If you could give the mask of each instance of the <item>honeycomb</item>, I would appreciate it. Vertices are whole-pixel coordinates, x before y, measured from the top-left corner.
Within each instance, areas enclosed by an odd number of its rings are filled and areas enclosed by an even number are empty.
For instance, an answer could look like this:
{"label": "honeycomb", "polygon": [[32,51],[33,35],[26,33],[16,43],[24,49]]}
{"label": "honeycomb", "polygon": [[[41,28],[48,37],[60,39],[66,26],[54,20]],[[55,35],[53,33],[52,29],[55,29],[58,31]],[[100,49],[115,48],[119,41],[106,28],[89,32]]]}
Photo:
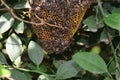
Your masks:
{"label": "honeycomb", "polygon": [[[35,24],[32,24],[32,26],[35,32],[41,43],[41,46],[49,53],[47,54],[56,53],[60,53],[70,46],[71,43],[73,39],[73,37],[76,31],[77,31],[80,24],[86,11],[89,7],[92,1],[93,0],[30,0],[31,9],[30,10],[30,17],[31,21],[37,23]],[[44,24],[39,25],[36,24],[37,24],[42,23]]]}

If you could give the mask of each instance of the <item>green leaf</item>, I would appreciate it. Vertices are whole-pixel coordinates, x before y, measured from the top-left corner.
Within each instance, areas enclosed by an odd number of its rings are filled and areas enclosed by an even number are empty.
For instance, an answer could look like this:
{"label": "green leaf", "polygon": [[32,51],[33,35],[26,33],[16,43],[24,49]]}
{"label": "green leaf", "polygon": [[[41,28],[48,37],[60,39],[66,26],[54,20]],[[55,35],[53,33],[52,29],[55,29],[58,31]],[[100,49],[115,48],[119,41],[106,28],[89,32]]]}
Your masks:
{"label": "green leaf", "polygon": [[14,18],[12,17],[11,13],[3,13],[5,14],[1,15],[0,20],[0,33],[3,33],[10,29],[14,22]]}
{"label": "green leaf", "polygon": [[42,63],[43,57],[44,57],[42,48],[38,45],[40,44],[35,43],[37,42],[31,41],[30,42],[28,46],[28,55],[32,62],[37,65],[40,65],[41,61]]}
{"label": "green leaf", "polygon": [[120,80],[120,68],[116,70],[115,75],[116,80]]}
{"label": "green leaf", "polygon": [[88,26],[87,32],[88,31],[96,32],[98,29],[98,28],[103,27],[103,23],[100,21],[96,21],[96,17],[94,16],[89,16],[88,18],[83,21],[83,25],[84,24]]}
{"label": "green leaf", "polygon": [[0,49],[4,48],[3,47],[3,45],[1,41],[0,43]]}
{"label": "green leaf", "polygon": [[104,19],[104,21],[108,26],[112,28],[120,31],[120,13],[114,13],[110,15]]}
{"label": "green leaf", "polygon": [[80,38],[76,43],[76,44],[84,46],[82,45],[84,45],[88,46],[89,44],[89,43],[88,39],[84,38]]}
{"label": "green leaf", "polygon": [[13,61],[14,61],[21,55],[22,51],[22,43],[20,39],[17,35],[13,33],[10,37],[9,35],[9,37],[6,44],[6,50],[8,55],[12,62]]}
{"label": "green leaf", "polygon": [[98,55],[91,52],[79,52],[77,53],[72,57],[73,59],[80,67],[93,73],[106,73],[107,71],[107,67],[103,59]]}
{"label": "green leaf", "polygon": [[3,65],[0,65],[0,77],[5,78],[5,77],[9,78],[11,75],[11,74],[10,70],[6,69]]}
{"label": "green leaf", "polygon": [[28,0],[20,0],[14,7],[14,9],[21,9],[26,8],[30,8],[30,4],[29,4]]}
{"label": "green leaf", "polygon": [[43,72],[47,72],[47,68],[46,65],[42,64],[41,64],[39,68],[39,71]]}
{"label": "green leaf", "polygon": [[[46,73],[44,72],[47,72],[47,68],[46,65],[42,64],[41,63],[38,70],[37,68],[38,71]],[[29,69],[36,70],[36,65],[32,63],[27,66]]]}
{"label": "green leaf", "polygon": [[0,64],[7,64],[7,61],[3,54],[0,52]]}
{"label": "green leaf", "polygon": [[55,79],[46,74],[43,74],[39,76],[37,80],[55,80]]}
{"label": "green leaf", "polygon": [[112,80],[110,77],[106,77],[104,80]]}
{"label": "green leaf", "polygon": [[76,67],[76,65],[72,60],[70,61],[65,62],[61,65],[60,65],[57,71],[56,75],[56,79],[65,79],[73,77],[77,75],[80,70],[80,67],[79,69],[77,65]]}
{"label": "green leaf", "polygon": [[67,61],[63,60],[54,60],[53,63],[56,68],[57,68],[62,64]]}
{"label": "green leaf", "polygon": [[113,7],[112,9],[112,13],[119,13],[120,15],[120,8]]}
{"label": "green leaf", "polygon": [[[118,36],[118,34],[116,34],[116,30],[114,30],[110,28],[106,29],[108,30],[104,29],[103,30],[101,33],[100,38],[100,42],[106,42],[104,43],[109,44],[109,39],[112,40],[113,38]],[[109,38],[108,40],[108,36],[109,34]]]}
{"label": "green leaf", "polygon": [[0,32],[0,41],[3,37],[1,33]]}
{"label": "green leaf", "polygon": [[22,62],[21,61],[21,56],[19,56],[14,62],[14,63],[16,67],[20,67]]}
{"label": "green leaf", "polygon": [[29,80],[25,73],[22,72],[17,70],[12,70],[11,73],[12,71],[11,77],[15,80]]}
{"label": "green leaf", "polygon": [[100,38],[100,42],[105,42],[107,45],[109,42],[109,41],[107,33],[104,29],[101,33]]}
{"label": "green leaf", "polygon": [[115,67],[116,64],[114,58],[113,60],[113,56],[109,61],[108,64],[109,62],[108,67],[109,74],[110,73],[115,73],[116,65]]}
{"label": "green leaf", "polygon": [[24,31],[24,22],[21,22],[16,20],[16,21],[13,28],[14,28],[15,32],[17,33],[21,33],[21,35]]}

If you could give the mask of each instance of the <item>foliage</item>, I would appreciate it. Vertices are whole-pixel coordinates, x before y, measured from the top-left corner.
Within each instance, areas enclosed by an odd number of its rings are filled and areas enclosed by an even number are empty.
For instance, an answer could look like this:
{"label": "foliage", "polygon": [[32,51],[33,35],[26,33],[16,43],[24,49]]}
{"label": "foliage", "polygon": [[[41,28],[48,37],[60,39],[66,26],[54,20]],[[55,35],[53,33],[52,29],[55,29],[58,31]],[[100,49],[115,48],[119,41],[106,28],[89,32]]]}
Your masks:
{"label": "foliage", "polygon": [[[77,32],[74,37],[75,39],[74,44],[67,50],[60,54],[55,54],[47,55],[47,52],[46,52],[41,48],[39,44],[36,36],[34,33],[32,27],[31,29],[31,24],[25,23],[29,21],[29,17],[28,8],[30,8],[29,2],[26,0],[5,0],[6,2],[7,7],[2,4],[0,6],[0,59],[0,80],[2,79],[6,79],[7,78],[9,80],[13,79],[18,80],[120,80],[120,26],[120,4],[119,0],[115,1],[100,0],[96,0],[86,14],[83,20],[82,26],[84,27],[80,29]],[[7,10],[5,9],[9,7],[14,10],[15,15],[14,13],[13,15],[13,11]]]}

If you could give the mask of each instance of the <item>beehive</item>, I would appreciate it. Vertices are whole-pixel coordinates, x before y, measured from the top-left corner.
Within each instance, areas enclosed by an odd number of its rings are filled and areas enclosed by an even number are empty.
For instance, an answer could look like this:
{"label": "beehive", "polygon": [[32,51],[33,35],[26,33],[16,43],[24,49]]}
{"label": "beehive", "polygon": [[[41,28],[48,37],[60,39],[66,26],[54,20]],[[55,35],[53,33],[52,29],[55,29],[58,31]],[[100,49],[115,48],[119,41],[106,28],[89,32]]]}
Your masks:
{"label": "beehive", "polygon": [[[30,10],[30,17],[31,21],[36,23],[36,25],[34,24],[32,25],[35,32],[41,43],[41,45],[49,54],[52,53],[59,53],[63,51],[67,48],[68,48],[71,43],[72,38],[76,31],[77,31],[80,24],[86,11],[89,7],[92,1],[93,0],[30,0],[31,9]],[[41,25],[37,25],[37,23],[44,23]]]}

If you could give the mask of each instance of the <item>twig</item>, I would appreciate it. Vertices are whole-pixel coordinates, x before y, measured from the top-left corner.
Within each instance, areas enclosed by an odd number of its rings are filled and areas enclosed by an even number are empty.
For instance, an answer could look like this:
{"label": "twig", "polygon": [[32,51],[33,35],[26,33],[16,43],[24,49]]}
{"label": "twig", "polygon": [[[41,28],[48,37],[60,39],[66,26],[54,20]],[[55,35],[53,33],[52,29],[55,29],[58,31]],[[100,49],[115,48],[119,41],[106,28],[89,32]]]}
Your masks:
{"label": "twig", "polygon": [[20,21],[22,21],[26,23],[37,25],[41,25],[45,24],[49,26],[56,27],[56,28],[65,29],[65,28],[52,24],[46,22],[42,19],[40,18],[36,15],[35,14],[36,18],[38,18],[41,22],[41,23],[29,22],[31,21],[24,20],[20,18],[17,16],[16,15],[13,10],[13,9],[8,6],[4,1],[5,0],[1,0],[1,2],[8,10],[12,15],[13,17]]}
{"label": "twig", "polygon": [[62,29],[66,29],[64,28],[68,29],[65,27],[61,27],[57,25],[51,24],[46,22],[35,14],[35,17],[39,19],[42,23],[47,25],[50,26]]}
{"label": "twig", "polygon": [[18,20],[23,21],[23,22],[32,24],[37,25],[43,25],[43,23],[38,23],[32,22],[25,20],[22,19],[17,16],[16,15],[13,10],[14,9],[12,9],[2,0],[1,1],[1,3],[9,10],[13,17],[17,19]]}

